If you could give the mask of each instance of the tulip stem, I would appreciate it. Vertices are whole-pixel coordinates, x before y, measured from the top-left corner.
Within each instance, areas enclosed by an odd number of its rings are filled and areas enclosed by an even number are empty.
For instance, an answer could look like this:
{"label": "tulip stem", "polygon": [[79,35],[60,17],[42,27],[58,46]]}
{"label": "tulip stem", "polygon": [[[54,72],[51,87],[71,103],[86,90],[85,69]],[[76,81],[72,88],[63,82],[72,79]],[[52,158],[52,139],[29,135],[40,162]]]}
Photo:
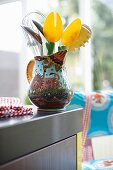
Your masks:
{"label": "tulip stem", "polygon": [[47,50],[48,50],[47,55],[49,55],[53,54],[55,46],[55,43],[50,42],[46,42],[46,46]]}
{"label": "tulip stem", "polygon": [[61,51],[66,50],[66,46],[58,46],[58,51]]}

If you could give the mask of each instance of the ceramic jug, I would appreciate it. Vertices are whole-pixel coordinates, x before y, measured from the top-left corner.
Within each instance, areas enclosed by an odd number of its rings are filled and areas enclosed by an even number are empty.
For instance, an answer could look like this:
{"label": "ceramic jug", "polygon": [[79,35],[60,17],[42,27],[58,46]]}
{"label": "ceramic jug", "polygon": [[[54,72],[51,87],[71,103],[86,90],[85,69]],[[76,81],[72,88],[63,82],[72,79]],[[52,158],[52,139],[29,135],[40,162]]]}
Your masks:
{"label": "ceramic jug", "polygon": [[[32,78],[30,82],[30,86],[29,88],[28,95],[32,103],[38,107],[40,109],[38,110],[49,111],[57,111],[64,110],[65,106],[71,101],[72,95],[73,93],[67,78],[65,64],[65,57],[67,52],[65,49],[64,51],[60,51],[49,56],[37,56],[31,61],[33,62],[28,64],[27,71],[30,70],[30,65],[34,66],[33,67],[33,74]],[[29,81],[29,75],[27,78],[28,78]]]}

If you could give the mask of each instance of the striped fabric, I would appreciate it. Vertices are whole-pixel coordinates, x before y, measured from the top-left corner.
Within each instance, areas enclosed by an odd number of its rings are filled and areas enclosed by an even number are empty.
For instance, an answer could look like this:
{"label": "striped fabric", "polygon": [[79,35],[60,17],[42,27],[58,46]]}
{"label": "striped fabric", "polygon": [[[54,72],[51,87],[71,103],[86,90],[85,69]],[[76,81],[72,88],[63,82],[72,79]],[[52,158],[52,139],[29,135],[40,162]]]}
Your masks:
{"label": "striped fabric", "polygon": [[86,161],[93,160],[93,153],[92,148],[91,139],[87,139],[87,134],[89,126],[90,120],[91,105],[92,97],[89,93],[87,96],[86,94],[86,101],[84,113],[83,122],[83,127],[82,142],[82,148],[83,146],[82,151],[82,156],[83,162]]}
{"label": "striped fabric", "polygon": [[86,139],[85,145],[83,146],[82,153],[83,157],[81,158],[83,158],[83,162],[88,161],[90,161],[94,159],[93,155],[93,151],[92,146],[91,139]]}
{"label": "striped fabric", "polygon": [[33,114],[32,108],[31,108],[24,106],[23,105],[20,100],[19,98],[9,97],[0,97],[0,118],[9,117],[20,116]]}

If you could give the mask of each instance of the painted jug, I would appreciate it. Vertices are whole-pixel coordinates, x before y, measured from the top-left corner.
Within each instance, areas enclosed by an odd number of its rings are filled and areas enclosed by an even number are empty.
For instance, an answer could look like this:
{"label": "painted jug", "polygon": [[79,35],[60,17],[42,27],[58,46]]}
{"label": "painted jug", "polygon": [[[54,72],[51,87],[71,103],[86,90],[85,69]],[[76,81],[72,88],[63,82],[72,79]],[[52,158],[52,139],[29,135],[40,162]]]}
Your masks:
{"label": "painted jug", "polygon": [[[40,109],[38,110],[49,111],[55,111],[64,110],[65,106],[71,101],[72,95],[72,91],[69,84],[66,73],[64,62],[67,51],[65,49],[64,51],[60,51],[51,55],[47,56],[36,56],[32,61],[31,65],[33,66],[33,77],[31,81],[30,80],[30,85],[28,95],[32,103],[38,107]],[[27,69],[28,70],[30,69],[29,64],[30,64],[29,62]],[[28,79],[29,81],[29,77],[28,75]]]}

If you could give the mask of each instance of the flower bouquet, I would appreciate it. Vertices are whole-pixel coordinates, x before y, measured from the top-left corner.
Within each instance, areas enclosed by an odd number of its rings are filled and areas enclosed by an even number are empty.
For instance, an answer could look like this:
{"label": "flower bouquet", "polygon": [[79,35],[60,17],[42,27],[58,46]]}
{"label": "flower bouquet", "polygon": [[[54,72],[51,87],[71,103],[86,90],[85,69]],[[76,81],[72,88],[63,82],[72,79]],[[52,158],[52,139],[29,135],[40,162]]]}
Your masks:
{"label": "flower bouquet", "polygon": [[[50,12],[46,17],[42,14],[38,12],[35,13],[43,17],[43,25],[36,19],[29,20],[29,17],[32,13],[24,17],[22,24],[22,28],[24,29],[25,35],[27,38],[27,44],[30,46],[34,53],[34,58],[28,63],[27,68],[27,78],[30,84],[28,95],[32,103],[38,107],[42,111],[59,111],[57,112],[64,110],[65,106],[71,101],[72,95],[73,93],[70,87],[66,73],[64,63],[66,55],[68,58],[67,52],[69,52],[84,46],[91,36],[91,29],[87,26],[82,24],[81,20],[78,18],[73,21],[63,30],[63,25],[61,17],[58,13]],[[46,48],[46,52],[44,51],[44,47]],[[28,23],[31,23],[30,27]]]}

